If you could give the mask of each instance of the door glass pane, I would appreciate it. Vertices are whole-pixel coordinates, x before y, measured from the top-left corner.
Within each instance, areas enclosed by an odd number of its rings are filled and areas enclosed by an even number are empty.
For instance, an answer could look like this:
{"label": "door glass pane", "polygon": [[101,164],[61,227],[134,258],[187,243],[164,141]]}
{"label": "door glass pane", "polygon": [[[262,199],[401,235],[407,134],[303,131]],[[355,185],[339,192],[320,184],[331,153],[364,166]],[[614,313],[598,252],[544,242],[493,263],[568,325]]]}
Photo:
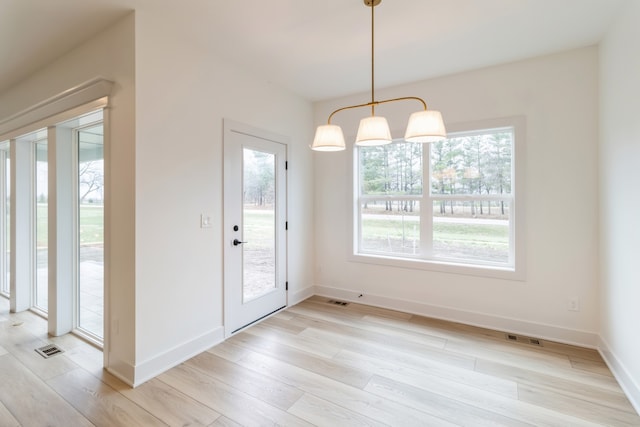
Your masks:
{"label": "door glass pane", "polygon": [[243,154],[243,241],[243,298],[245,302],[260,296],[276,288],[276,279],[275,256],[276,252],[275,203],[275,154],[268,153],[245,148]]}
{"label": "door glass pane", "polygon": [[35,176],[35,207],[36,261],[34,306],[46,312],[48,308],[48,171],[47,144],[46,140],[39,140],[35,145],[35,155],[36,159]]}
{"label": "door glass pane", "polygon": [[78,130],[78,293],[79,302],[78,327],[100,338],[103,338],[103,317],[104,297],[103,288],[104,279],[104,171],[103,138],[103,124]]}

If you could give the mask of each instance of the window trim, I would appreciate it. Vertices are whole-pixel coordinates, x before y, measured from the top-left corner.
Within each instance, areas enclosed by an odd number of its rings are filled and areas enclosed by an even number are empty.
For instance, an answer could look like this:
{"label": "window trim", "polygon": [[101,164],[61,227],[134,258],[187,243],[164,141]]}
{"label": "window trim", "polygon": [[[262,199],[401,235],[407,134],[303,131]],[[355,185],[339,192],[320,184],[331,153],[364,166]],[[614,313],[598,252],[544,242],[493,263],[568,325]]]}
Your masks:
{"label": "window trim", "polygon": [[2,257],[0,260],[0,295],[6,297],[10,297],[10,282],[8,274],[10,267],[7,263],[7,252],[10,248],[10,243],[8,246],[7,241],[10,236],[10,221],[7,221],[7,196],[9,192],[7,190],[7,159],[10,153],[9,141],[1,141],[0,144],[0,256]]}
{"label": "window trim", "polygon": [[45,128],[55,123],[60,123],[80,115],[87,111],[95,110],[106,107],[114,82],[98,77],[78,85],[32,106],[11,116],[0,120],[0,141],[6,139],[13,139],[30,133],[41,128]]}
{"label": "window trim", "polygon": [[[38,237],[38,196],[37,192],[38,170],[38,144],[45,144],[47,152],[47,188],[49,185],[49,162],[48,153],[50,148],[49,139],[49,128],[46,127],[23,136],[27,140],[30,146],[31,156],[31,177],[30,188],[31,192],[30,196],[31,202],[31,235],[32,239],[31,243],[32,247],[31,260],[31,305],[30,310],[40,315],[41,317],[48,318],[49,311],[49,307],[42,307],[38,305],[38,249],[37,245]],[[47,277],[46,281],[47,301],[50,299],[49,290],[49,276],[48,272],[50,268],[48,254],[47,256]],[[50,247],[48,231],[49,225],[49,210],[47,207],[46,223],[47,221],[47,255]],[[38,135],[40,131],[45,131],[43,136]],[[32,135],[34,135],[34,139],[28,139]],[[47,198],[51,197],[48,193]],[[47,200],[47,205],[49,204],[49,200]]]}
{"label": "window trim", "polygon": [[[72,333],[86,340],[98,348],[103,349],[105,338],[105,329],[103,329],[103,337],[80,325],[81,317],[80,313],[81,309],[80,290],[81,283],[80,270],[80,233],[79,228],[81,224],[80,217],[79,186],[79,134],[82,130],[93,127],[99,124],[103,125],[103,169],[106,162],[104,148],[105,150],[105,143],[106,109],[102,108],[77,117],[88,116],[100,112],[101,114],[100,118],[86,123],[70,126],[72,133],[72,159],[73,175],[71,193],[71,198],[73,205],[73,228],[74,236],[72,240],[73,266],[73,320]],[[103,254],[103,290],[106,294],[105,281],[105,269],[104,265],[105,261],[106,251]],[[106,316],[106,304],[103,303],[103,323]],[[106,223],[106,218],[103,216],[103,229]],[[106,211],[103,203],[103,215],[107,212]]]}
{"label": "window trim", "polygon": [[[357,253],[361,233],[359,217],[360,213],[359,179],[356,175],[359,171],[357,149],[355,145],[348,152],[350,168],[351,192],[348,194],[351,218],[349,225],[349,251],[347,255],[348,261],[369,264],[411,269],[521,281],[525,281],[526,275],[525,213],[524,192],[526,171],[525,166],[525,155],[526,121],[524,115],[451,124],[447,125],[449,133],[481,131],[485,129],[513,128],[514,138],[512,165],[513,170],[511,195],[499,199],[511,199],[512,218],[509,237],[513,244],[510,250],[514,251],[513,255],[513,266],[503,266],[487,264],[469,264],[459,260],[412,258],[373,253]],[[430,193],[422,196],[424,200],[433,201],[430,184],[426,179],[422,190]],[[389,198],[395,200],[406,196],[378,196],[378,199]],[[431,224],[423,225],[423,233],[425,225],[431,228]],[[426,168],[431,167],[425,161]],[[394,134],[400,134],[397,130]]]}

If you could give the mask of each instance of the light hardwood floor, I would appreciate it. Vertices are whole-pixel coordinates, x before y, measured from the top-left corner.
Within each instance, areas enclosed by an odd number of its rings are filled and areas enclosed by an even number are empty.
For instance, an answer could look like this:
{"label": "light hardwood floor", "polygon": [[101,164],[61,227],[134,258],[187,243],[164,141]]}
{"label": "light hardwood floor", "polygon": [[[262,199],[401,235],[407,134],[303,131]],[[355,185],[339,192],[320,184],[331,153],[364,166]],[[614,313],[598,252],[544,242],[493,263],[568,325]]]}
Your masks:
{"label": "light hardwood floor", "polygon": [[[354,426],[498,426],[640,426],[640,419],[596,351],[544,341],[542,347],[506,341],[503,333],[355,304],[344,307],[329,304],[325,298],[313,297],[244,331],[133,390],[101,368],[101,352],[73,336],[47,337],[45,321],[30,313],[8,314],[8,301],[0,297],[0,426],[239,426],[285,425]],[[66,352],[45,360],[33,350],[51,341],[60,345]]]}

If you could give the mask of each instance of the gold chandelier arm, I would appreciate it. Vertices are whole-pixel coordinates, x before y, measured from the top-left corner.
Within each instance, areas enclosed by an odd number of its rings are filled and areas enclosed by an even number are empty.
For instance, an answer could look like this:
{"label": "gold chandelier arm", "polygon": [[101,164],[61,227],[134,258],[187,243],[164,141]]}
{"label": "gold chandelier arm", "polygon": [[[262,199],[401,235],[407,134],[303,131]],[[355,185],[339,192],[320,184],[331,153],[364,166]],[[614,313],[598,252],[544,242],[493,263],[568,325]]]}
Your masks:
{"label": "gold chandelier arm", "polygon": [[408,96],[410,97],[403,97],[395,98],[376,102],[378,104],[392,102],[396,101],[409,100],[415,100],[421,103],[423,107],[424,110],[427,110],[427,106],[426,102],[422,99],[418,97]]}
{"label": "gold chandelier arm", "polygon": [[331,120],[336,113],[346,110],[359,108],[366,107],[373,107],[380,104],[398,101],[411,100],[415,100],[421,103],[424,110],[427,110],[427,106],[426,102],[422,99],[418,97],[408,96],[410,97],[402,97],[390,99],[379,101],[373,101],[368,103],[349,106],[343,107],[336,110],[332,112],[328,118],[327,124],[331,124]]}
{"label": "gold chandelier arm", "polygon": [[343,107],[336,110],[331,113],[328,119],[327,123],[331,125],[331,120],[336,113],[346,110],[359,108],[372,106],[374,104],[370,102],[368,103],[362,104],[349,106]]}

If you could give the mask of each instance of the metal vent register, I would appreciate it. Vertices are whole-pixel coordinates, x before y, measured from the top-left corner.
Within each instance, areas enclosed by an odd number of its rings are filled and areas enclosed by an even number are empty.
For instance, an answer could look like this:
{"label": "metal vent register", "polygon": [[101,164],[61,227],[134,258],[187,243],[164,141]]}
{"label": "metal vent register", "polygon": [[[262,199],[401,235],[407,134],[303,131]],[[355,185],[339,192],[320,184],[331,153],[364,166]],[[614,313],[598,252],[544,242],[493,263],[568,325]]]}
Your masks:
{"label": "metal vent register", "polygon": [[346,306],[350,304],[347,302],[335,300],[329,300],[328,303],[331,304],[342,306]]}
{"label": "metal vent register", "polygon": [[506,340],[511,341],[533,345],[539,346],[543,346],[542,342],[543,341],[537,338],[534,338],[512,334],[507,333],[505,336]]}
{"label": "metal vent register", "polygon": [[55,355],[63,353],[64,351],[54,344],[50,344],[43,347],[35,349],[36,352],[45,358],[49,358]]}

